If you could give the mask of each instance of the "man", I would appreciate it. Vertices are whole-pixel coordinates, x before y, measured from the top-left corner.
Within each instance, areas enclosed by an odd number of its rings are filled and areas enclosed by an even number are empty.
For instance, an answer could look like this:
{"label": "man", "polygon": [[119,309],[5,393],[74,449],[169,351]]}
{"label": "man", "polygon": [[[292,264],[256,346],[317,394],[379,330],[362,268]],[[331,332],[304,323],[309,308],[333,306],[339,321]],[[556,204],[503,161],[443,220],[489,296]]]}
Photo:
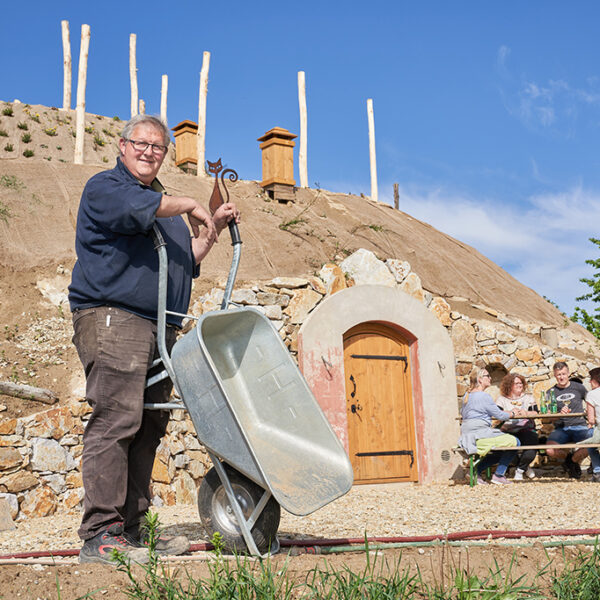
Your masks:
{"label": "man", "polygon": [[[587,443],[600,443],[600,367],[590,369],[589,374],[591,391],[587,392],[586,399],[586,416],[588,424],[594,427],[594,433]],[[597,448],[590,448],[588,451],[592,462],[593,478],[593,482],[600,482],[600,454]]]}
{"label": "man", "polygon": [[[150,232],[156,222],[167,244],[169,273],[167,309],[184,314],[189,306],[192,278],[198,275],[200,263],[217,240],[218,234],[231,219],[239,220],[239,213],[233,203],[223,204],[212,217],[193,198],[168,196],[156,177],[166,154],[170,140],[168,128],[159,118],[139,114],[124,127],[119,143],[120,155],[114,168],[96,175],[87,182],[81,198],[76,229],[76,261],[69,290],[69,300],[73,314],[74,342],[86,374],[86,397],[93,410],[85,430],[82,469],[84,492],[84,513],[79,534],[84,543],[80,553],[80,562],[108,562],[115,548],[137,562],[147,562],[148,554],[139,525],[150,505],[149,485],[156,448],[165,432],[169,416],[168,411],[143,411],[144,402],[166,402],[173,385],[167,379],[145,390],[145,382],[153,360],[158,357],[156,342],[158,259]],[[187,538],[162,536],[155,547],[159,553],[172,554],[184,552],[190,547]],[[167,315],[166,339],[169,350],[174,345],[182,317]],[[183,218],[185,213],[192,230],[193,238]]]}
{"label": "man", "polygon": [[[569,379],[569,368],[565,362],[559,361],[553,365],[553,373],[557,383],[548,392],[554,391],[557,402],[558,411],[566,416],[569,412],[583,413],[585,398],[587,391],[582,384]],[[577,443],[591,437],[593,430],[589,428],[584,417],[564,417],[554,421],[555,430],[548,436],[547,445]],[[587,455],[587,449],[578,449],[571,455],[568,450],[547,448],[547,455],[564,459],[563,467],[568,473],[571,478],[579,479],[581,475],[580,463]]]}

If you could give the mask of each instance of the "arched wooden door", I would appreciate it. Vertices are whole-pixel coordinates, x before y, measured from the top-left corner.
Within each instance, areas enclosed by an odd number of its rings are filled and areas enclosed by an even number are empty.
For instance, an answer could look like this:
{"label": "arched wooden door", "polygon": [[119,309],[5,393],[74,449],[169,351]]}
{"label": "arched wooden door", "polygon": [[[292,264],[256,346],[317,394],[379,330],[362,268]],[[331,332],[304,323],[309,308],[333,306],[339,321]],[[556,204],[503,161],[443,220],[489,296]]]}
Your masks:
{"label": "arched wooden door", "polygon": [[395,330],[378,323],[363,323],[349,330],[344,336],[344,356],[349,452],[355,475],[355,483],[369,483],[418,480],[414,416],[412,394],[409,344]]}

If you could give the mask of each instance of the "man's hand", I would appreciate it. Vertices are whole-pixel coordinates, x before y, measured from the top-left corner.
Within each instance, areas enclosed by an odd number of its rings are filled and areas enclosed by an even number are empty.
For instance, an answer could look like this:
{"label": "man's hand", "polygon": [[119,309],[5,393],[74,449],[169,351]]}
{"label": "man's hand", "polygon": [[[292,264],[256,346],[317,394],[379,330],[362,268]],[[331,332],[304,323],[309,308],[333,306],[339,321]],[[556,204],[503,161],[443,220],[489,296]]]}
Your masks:
{"label": "man's hand", "polygon": [[571,411],[568,405],[563,405],[563,406],[560,411],[560,413],[566,414],[571,412]]}
{"label": "man's hand", "polygon": [[188,212],[188,218],[194,237],[198,238],[200,234],[200,228],[203,224],[207,229],[206,236],[207,241],[212,244],[217,240],[217,231],[215,224],[207,211],[197,203],[194,208]]}
{"label": "man's hand", "polygon": [[240,222],[240,213],[234,203],[228,202],[230,203],[225,203],[219,206],[213,215],[213,220],[218,233],[220,233],[233,218],[237,224]]}

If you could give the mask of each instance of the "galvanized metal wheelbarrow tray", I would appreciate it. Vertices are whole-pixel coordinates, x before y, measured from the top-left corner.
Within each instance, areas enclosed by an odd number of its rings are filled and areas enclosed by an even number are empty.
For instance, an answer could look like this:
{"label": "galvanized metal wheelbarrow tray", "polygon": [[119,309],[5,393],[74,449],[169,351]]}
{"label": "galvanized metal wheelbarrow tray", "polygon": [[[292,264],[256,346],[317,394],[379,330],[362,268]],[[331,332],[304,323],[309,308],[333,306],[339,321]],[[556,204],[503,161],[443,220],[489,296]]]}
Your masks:
{"label": "galvanized metal wheelbarrow tray", "polygon": [[[253,308],[228,308],[240,258],[241,242],[236,223],[229,225],[234,249],[232,263],[220,311],[210,312],[197,318],[197,327],[178,339],[169,357],[165,341],[167,270],[167,250],[156,226],[155,233],[160,264],[158,342],[162,362],[191,418],[199,441],[206,447],[223,486],[228,504],[225,512],[231,512],[248,549],[252,554],[259,555],[251,530],[272,495],[278,504],[292,514],[302,516],[313,512],[348,492],[353,482],[353,472],[348,456],[324,415],[300,371],[277,332],[267,317]],[[233,490],[225,463],[265,490],[259,501],[252,505],[238,481]],[[217,177],[222,169],[220,161],[209,164],[209,170],[215,174],[215,186],[210,204],[212,212],[223,202]],[[237,173],[227,168],[221,175],[222,183],[228,195],[223,176],[228,172],[230,181],[237,181]],[[180,408],[179,404],[155,405],[150,408]],[[153,385],[160,375],[147,383]]]}

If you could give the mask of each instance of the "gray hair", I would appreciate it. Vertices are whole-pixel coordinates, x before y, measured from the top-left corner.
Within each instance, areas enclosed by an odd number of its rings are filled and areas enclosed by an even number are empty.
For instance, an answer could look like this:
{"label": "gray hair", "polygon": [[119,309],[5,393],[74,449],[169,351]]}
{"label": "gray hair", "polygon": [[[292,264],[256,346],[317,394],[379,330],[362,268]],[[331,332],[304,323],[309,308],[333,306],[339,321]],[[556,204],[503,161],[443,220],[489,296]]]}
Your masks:
{"label": "gray hair", "polygon": [[170,143],[170,132],[167,125],[160,117],[143,114],[138,114],[130,119],[123,129],[121,135],[123,139],[127,140],[131,139],[131,136],[135,128],[140,125],[148,125],[153,127],[160,131],[163,135],[164,145],[168,147]]}

